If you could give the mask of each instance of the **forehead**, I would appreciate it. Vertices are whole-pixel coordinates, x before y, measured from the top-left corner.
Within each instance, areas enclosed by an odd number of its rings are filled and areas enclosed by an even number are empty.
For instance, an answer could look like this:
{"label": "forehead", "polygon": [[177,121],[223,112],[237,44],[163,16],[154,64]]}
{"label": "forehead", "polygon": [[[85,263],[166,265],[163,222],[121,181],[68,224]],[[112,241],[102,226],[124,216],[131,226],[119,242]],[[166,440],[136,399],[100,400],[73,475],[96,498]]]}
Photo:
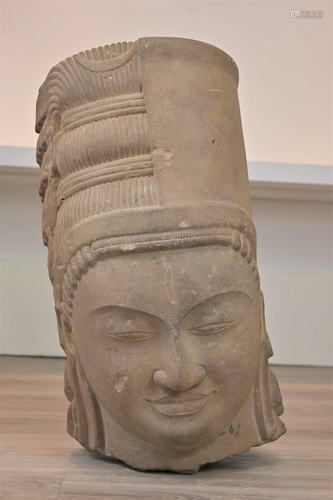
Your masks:
{"label": "forehead", "polygon": [[77,308],[87,314],[99,308],[110,306],[121,306],[145,312],[161,318],[166,321],[185,314],[200,303],[218,294],[237,293],[243,293],[253,298],[257,293],[252,272],[246,261],[241,255],[230,248],[224,247],[206,247],[182,250],[160,251],[143,254],[126,255],[108,258],[98,262],[83,276],[76,293],[74,304],[74,315]]}

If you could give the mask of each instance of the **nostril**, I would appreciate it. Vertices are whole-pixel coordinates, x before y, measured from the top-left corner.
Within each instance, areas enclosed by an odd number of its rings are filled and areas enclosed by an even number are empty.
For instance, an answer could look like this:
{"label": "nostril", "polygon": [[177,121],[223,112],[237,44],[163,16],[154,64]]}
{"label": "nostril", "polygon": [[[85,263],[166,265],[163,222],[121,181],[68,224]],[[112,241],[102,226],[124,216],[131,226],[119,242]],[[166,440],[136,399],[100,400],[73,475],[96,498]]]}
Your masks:
{"label": "nostril", "polygon": [[165,372],[161,370],[158,370],[154,373],[153,378],[154,382],[158,385],[163,385],[163,384],[165,381],[166,376]]}
{"label": "nostril", "polygon": [[[192,387],[198,385],[205,379],[206,375],[206,370],[203,366],[199,366],[192,372],[192,376],[189,376],[184,373],[178,372],[177,371],[177,375],[168,375],[165,371],[161,370],[156,370],[153,375],[153,379],[156,384],[160,386],[168,387],[174,390],[179,390],[180,385],[183,390],[187,390]],[[186,384],[186,388],[182,387]]]}
{"label": "nostril", "polygon": [[202,366],[198,366],[196,369],[195,373],[196,375],[196,379],[197,383],[199,383],[203,381],[205,379],[206,375],[206,369]]}

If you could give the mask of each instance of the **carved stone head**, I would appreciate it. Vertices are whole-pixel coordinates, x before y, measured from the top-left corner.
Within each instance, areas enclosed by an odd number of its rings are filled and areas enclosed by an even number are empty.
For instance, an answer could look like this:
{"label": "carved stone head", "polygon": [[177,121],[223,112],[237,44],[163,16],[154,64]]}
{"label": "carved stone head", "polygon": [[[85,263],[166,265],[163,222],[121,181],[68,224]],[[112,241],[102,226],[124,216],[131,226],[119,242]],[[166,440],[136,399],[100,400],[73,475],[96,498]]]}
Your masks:
{"label": "carved stone head", "polygon": [[276,439],[286,431],[279,417],[283,410],[278,384],[266,361],[272,353],[264,322],[264,309],[256,261],[256,233],[252,222],[246,161],[237,94],[238,72],[235,62],[220,49],[197,41],[172,38],[143,38],[134,43],[120,43],[80,53],[63,61],[51,70],[40,90],[37,103],[38,161],[41,167],[40,193],[44,201],[43,220],[44,241],[49,250],[49,273],[53,285],[61,345],[66,353],[65,392],[70,404],[68,415],[68,432],[86,448],[123,461],[139,469],[166,469],[192,473],[204,464],[246,451],[253,447]]}

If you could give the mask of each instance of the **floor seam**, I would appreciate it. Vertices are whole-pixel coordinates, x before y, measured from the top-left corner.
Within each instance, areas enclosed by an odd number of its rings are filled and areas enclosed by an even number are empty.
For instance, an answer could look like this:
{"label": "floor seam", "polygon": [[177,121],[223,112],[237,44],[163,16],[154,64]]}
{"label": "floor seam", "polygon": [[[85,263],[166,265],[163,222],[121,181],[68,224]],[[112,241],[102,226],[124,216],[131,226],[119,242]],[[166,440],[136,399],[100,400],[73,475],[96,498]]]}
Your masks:
{"label": "floor seam", "polygon": [[59,498],[59,496],[61,492],[62,486],[66,473],[63,473],[59,487],[57,494],[56,500],[60,499]]}

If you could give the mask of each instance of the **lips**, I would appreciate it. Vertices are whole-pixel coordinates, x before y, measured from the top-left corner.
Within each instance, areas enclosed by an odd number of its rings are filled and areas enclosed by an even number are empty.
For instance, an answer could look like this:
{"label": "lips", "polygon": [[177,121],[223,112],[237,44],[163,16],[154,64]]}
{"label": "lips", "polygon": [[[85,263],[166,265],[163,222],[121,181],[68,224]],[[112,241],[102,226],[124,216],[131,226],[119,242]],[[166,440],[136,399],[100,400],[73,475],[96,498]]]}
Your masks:
{"label": "lips", "polygon": [[202,410],[206,403],[209,395],[201,394],[185,394],[180,396],[169,396],[163,397],[157,400],[151,400],[147,398],[146,399],[158,412],[166,416],[174,417],[187,416],[193,415]]}

